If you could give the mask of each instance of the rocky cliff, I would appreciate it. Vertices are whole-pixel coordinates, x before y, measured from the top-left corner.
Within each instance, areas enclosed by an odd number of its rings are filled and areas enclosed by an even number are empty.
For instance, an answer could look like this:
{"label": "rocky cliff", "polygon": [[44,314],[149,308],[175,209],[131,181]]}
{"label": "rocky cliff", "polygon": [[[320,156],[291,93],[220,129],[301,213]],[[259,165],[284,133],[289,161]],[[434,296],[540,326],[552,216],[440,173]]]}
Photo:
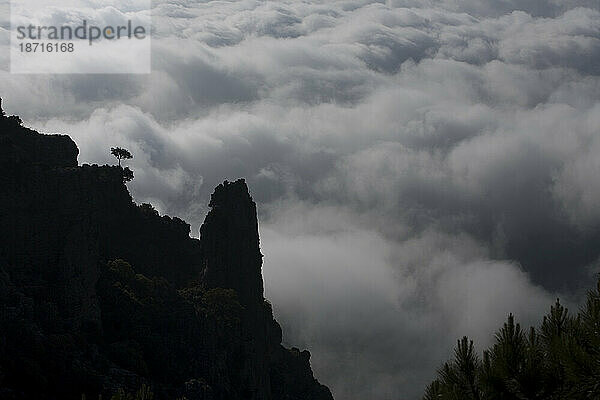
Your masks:
{"label": "rocky cliff", "polygon": [[156,399],[227,400],[245,399],[330,400],[332,394],[313,377],[307,352],[281,346],[281,328],[274,319],[270,304],[264,300],[256,207],[243,180],[219,185],[211,197],[210,210],[202,227],[200,240],[189,238],[190,226],[180,219],[159,215],[150,204],[135,205],[123,181],[123,169],[113,166],[77,165],[78,148],[67,135],[43,135],[22,126],[19,118],[0,114],[0,341],[0,399],[54,399],[109,398],[119,391],[130,393],[147,384]]}

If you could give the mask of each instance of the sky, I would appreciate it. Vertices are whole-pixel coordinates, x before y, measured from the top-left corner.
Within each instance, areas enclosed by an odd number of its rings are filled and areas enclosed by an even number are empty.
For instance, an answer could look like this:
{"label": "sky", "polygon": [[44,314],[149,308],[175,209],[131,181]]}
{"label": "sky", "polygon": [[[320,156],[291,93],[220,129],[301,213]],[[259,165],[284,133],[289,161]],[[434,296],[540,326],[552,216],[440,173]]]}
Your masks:
{"label": "sky", "polygon": [[[441,363],[449,357],[458,338],[468,334],[482,350],[511,311],[524,326],[535,325],[557,296],[574,308],[584,291],[593,284],[600,262],[600,5],[597,0],[452,0],[226,1],[157,0],[153,2],[152,75],[16,75],[0,70],[0,92],[6,112],[20,115],[27,125],[48,133],[69,133],[80,147],[80,163],[114,163],[108,150],[113,146],[127,147],[135,156],[128,164],[136,176],[128,185],[136,201],[153,203],[160,212],[185,218],[197,236],[212,191],[219,182],[245,177],[258,206],[266,293],[283,328],[285,344],[309,348],[316,377],[331,388],[337,400],[417,400]],[[0,47],[7,48],[10,23],[5,0],[0,0]],[[135,9],[135,0],[80,1],[126,11]],[[0,64],[7,64],[7,51],[1,51]]]}

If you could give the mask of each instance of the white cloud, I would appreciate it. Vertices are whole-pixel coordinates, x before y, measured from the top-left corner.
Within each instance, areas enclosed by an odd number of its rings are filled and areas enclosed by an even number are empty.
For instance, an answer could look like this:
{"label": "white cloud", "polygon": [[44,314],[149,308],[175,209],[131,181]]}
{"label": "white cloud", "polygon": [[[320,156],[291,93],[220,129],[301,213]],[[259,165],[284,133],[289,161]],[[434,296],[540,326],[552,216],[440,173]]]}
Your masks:
{"label": "white cloud", "polygon": [[27,123],[46,131],[70,133],[81,147],[80,162],[110,162],[109,147],[117,145],[131,149],[136,178],[129,184],[137,200],[157,203],[161,211],[187,218],[195,233],[204,215],[211,190],[220,180],[246,177],[259,204],[267,295],[272,299],[288,341],[311,349],[316,373],[342,400],[416,398],[459,336],[470,334],[482,348],[510,311],[525,324],[534,323],[555,295],[567,296],[587,286],[588,267],[598,256],[600,142],[598,138],[600,12],[597,2],[582,0],[562,1],[365,1],[301,2],[281,1],[192,2],[163,0],[154,4],[153,74],[149,76],[18,76],[0,72],[0,89],[7,112],[21,114]]}

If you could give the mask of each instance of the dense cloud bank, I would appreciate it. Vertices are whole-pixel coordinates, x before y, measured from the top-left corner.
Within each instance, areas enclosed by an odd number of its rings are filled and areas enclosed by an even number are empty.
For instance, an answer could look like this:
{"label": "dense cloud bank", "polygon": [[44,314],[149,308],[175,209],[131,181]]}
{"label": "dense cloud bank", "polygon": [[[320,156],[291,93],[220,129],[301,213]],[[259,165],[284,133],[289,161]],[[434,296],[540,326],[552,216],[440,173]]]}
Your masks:
{"label": "dense cloud bank", "polygon": [[[471,335],[483,346],[490,342],[489,334],[511,311],[527,325],[558,296],[573,298],[592,281],[600,250],[600,11],[597,0],[344,1],[318,2],[226,2],[154,1],[153,72],[152,76],[23,76],[0,72],[0,89],[8,112],[21,114],[27,123],[48,132],[58,131],[72,134],[81,149],[80,162],[111,162],[108,148],[120,144],[136,155],[130,164],[137,178],[129,185],[138,201],[151,201],[163,212],[180,215],[199,227],[211,188],[222,179],[245,176],[259,204],[266,287],[289,341],[311,347],[316,374],[341,400],[416,398],[458,336]],[[6,47],[9,21],[4,12],[0,20],[1,46]],[[1,51],[0,63],[6,64],[7,51]]]}

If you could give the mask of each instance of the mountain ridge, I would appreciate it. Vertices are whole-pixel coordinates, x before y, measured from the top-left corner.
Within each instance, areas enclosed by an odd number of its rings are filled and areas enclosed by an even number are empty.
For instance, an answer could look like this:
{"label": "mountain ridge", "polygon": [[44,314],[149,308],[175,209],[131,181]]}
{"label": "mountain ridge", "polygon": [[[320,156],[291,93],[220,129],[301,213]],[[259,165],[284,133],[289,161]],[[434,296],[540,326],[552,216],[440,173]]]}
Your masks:
{"label": "mountain ridge", "polygon": [[281,346],[281,330],[264,295],[256,206],[243,179],[218,185],[211,198],[210,210],[202,226],[200,239],[190,238],[190,225],[176,217],[161,216],[150,204],[135,205],[123,181],[123,168],[115,166],[79,165],[77,145],[66,135],[43,135],[22,126],[20,118],[0,114],[0,230],[4,239],[0,244],[0,397],[8,399],[63,399],[114,395],[119,390],[132,393],[145,384],[153,391],[155,399],[185,398],[189,400],[246,399],[333,400],[330,391],[313,377],[308,352]]}

